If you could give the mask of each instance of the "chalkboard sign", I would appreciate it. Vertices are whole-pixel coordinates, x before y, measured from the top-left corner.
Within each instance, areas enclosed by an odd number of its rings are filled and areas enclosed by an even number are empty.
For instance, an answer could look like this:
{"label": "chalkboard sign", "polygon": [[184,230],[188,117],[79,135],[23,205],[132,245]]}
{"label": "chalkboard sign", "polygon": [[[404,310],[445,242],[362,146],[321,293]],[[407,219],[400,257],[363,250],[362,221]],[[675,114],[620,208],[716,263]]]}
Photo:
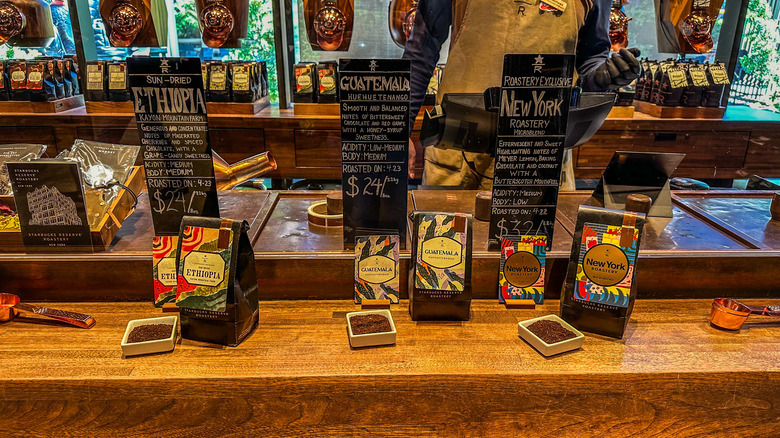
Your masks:
{"label": "chalkboard sign", "polygon": [[343,230],[344,248],[354,248],[356,235],[373,234],[398,234],[402,247],[406,240],[406,227],[408,172],[408,141],[410,133],[409,109],[410,105],[410,61],[395,59],[341,59],[339,66],[339,86],[341,119],[343,207],[344,221]]}
{"label": "chalkboard sign", "polygon": [[551,245],[554,226],[559,183],[573,79],[574,55],[505,55],[501,87],[489,237],[489,248],[498,250],[500,238],[505,235],[546,235],[548,250]]}
{"label": "chalkboard sign", "polygon": [[155,234],[173,236],[178,235],[183,215],[219,217],[219,211],[207,122],[206,105],[200,61],[196,58],[151,58],[131,57],[127,59],[129,79],[139,135],[143,149],[143,159]]}
{"label": "chalkboard sign", "polygon": [[29,162],[12,162],[6,163],[19,219],[22,237],[25,246],[32,251],[52,252],[69,251],[92,251],[91,237],[79,164],[74,162],[50,162],[40,160]]}

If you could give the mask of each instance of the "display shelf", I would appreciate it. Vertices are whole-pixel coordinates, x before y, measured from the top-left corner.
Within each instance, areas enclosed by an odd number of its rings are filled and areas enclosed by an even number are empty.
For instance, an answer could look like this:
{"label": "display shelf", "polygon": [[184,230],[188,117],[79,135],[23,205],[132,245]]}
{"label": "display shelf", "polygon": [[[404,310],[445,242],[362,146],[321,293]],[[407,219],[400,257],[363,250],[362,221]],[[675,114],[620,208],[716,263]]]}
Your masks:
{"label": "display shelf", "polygon": [[31,113],[42,114],[54,114],[85,106],[84,95],[75,96],[63,98],[52,101],[41,102],[21,101],[0,101],[0,113],[9,114]]}
{"label": "display shelf", "polygon": [[[217,115],[246,116],[252,116],[258,113],[270,105],[270,98],[266,96],[254,102],[249,102],[245,103],[239,102],[206,102],[207,114],[213,116]],[[127,114],[132,115],[134,111],[133,106],[133,102],[129,101],[122,102],[102,101],[86,101],[86,112],[90,114]]]}
{"label": "display shelf", "polygon": [[[582,349],[546,359],[517,336],[517,321],[558,312],[558,301],[550,301],[532,310],[507,310],[494,301],[474,301],[470,322],[411,322],[405,301],[391,309],[398,333],[396,346],[352,350],[348,344],[345,315],[358,307],[347,301],[288,301],[260,302],[260,327],[237,348],[215,347],[182,339],[172,353],[122,359],[120,342],[127,321],[161,314],[148,303],[57,303],[55,307],[92,314],[98,323],[93,329],[83,330],[19,320],[0,324],[0,378],[3,388],[0,407],[5,413],[4,430],[21,435],[61,435],[75,428],[87,436],[210,435],[247,434],[250,429],[263,435],[302,436],[346,436],[357,434],[418,436],[468,433],[479,436],[534,436],[565,435],[588,429],[578,436],[641,436],[673,434],[677,436],[773,436],[775,429],[755,426],[776,422],[780,374],[777,359],[779,325],[753,315],[739,333],[723,332],[708,325],[711,300],[637,300],[624,340],[587,335]],[[778,299],[765,301],[745,300],[753,304],[779,304]]]}
{"label": "display shelf", "polygon": [[726,107],[685,107],[677,106],[673,107],[656,105],[656,104],[649,102],[634,100],[634,107],[637,111],[662,119],[674,118],[693,119],[720,119],[724,117],[726,111]]}

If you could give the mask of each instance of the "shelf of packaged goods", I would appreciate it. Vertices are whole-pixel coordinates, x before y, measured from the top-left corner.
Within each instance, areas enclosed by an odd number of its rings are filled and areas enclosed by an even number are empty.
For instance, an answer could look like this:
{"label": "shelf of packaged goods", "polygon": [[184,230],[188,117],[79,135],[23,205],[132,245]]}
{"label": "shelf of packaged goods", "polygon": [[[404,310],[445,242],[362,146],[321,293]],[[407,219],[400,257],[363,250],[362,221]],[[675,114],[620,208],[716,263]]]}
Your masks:
{"label": "shelf of packaged goods", "polygon": [[[90,314],[98,321],[94,329],[82,330],[19,319],[0,324],[0,407],[5,414],[4,431],[21,436],[40,435],[57,436],[76,429],[86,436],[208,435],[341,436],[372,434],[383,436],[464,435],[485,436],[539,436],[562,435],[595,436],[773,436],[775,429],[755,426],[776,422],[780,375],[776,357],[780,348],[779,325],[752,315],[740,332],[725,332],[709,326],[711,300],[637,300],[624,340],[587,335],[582,349],[546,359],[517,336],[517,322],[559,311],[557,301],[550,301],[534,310],[507,310],[493,301],[474,301],[469,322],[411,322],[405,301],[391,309],[398,334],[395,346],[351,350],[347,339],[345,314],[357,307],[349,301],[261,301],[259,328],[237,348],[216,347],[181,339],[172,353],[122,359],[120,343],[127,321],[161,315],[150,303],[57,303],[50,306]],[[778,299],[764,301],[746,300],[750,304],[780,304]]]}

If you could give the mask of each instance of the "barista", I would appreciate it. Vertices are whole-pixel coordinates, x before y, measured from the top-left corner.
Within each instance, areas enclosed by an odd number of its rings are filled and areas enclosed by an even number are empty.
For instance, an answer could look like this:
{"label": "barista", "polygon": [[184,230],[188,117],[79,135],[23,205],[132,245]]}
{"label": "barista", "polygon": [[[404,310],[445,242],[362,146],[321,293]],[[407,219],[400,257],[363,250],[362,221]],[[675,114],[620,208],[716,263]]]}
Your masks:
{"label": "barista", "polygon": [[[412,34],[406,44],[403,57],[411,60],[412,68],[411,94],[412,98],[411,114],[412,120],[417,116],[433,71],[438,61],[441,48],[451,31],[450,47],[446,67],[438,90],[437,104],[445,93],[483,93],[487,88],[500,86],[504,53],[576,53],[576,69],[583,91],[600,91],[619,88],[632,82],[639,74],[638,50],[623,50],[609,57],[610,43],[608,34],[611,0],[551,0],[549,4],[538,0],[420,0]],[[487,190],[492,186],[493,160],[490,155],[427,147],[424,151],[423,184]],[[418,167],[423,158],[410,141],[410,168]]]}

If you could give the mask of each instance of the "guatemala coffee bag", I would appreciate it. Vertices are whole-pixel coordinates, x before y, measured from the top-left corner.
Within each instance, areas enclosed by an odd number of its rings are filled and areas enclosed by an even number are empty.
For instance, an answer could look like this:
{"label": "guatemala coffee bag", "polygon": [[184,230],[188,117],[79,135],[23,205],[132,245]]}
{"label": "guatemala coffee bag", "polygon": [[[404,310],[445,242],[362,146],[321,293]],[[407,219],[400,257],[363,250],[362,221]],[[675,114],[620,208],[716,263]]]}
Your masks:
{"label": "guatemala coffee bag", "polygon": [[253,249],[247,234],[249,227],[247,222],[227,219],[185,216],[182,220],[178,244],[176,262],[177,269],[176,304],[180,309],[182,338],[236,347],[258,326],[258,288]]}
{"label": "guatemala coffee bag", "polygon": [[574,239],[561,301],[561,317],[577,329],[621,339],[633,308],[636,295],[636,262],[645,219],[645,214],[580,205],[575,230]]}
{"label": "guatemala coffee bag", "polygon": [[409,285],[410,312],[412,320],[468,320],[470,316],[470,308],[472,292],[471,285],[472,247],[472,215],[463,213],[413,212],[412,252],[410,262]]}

